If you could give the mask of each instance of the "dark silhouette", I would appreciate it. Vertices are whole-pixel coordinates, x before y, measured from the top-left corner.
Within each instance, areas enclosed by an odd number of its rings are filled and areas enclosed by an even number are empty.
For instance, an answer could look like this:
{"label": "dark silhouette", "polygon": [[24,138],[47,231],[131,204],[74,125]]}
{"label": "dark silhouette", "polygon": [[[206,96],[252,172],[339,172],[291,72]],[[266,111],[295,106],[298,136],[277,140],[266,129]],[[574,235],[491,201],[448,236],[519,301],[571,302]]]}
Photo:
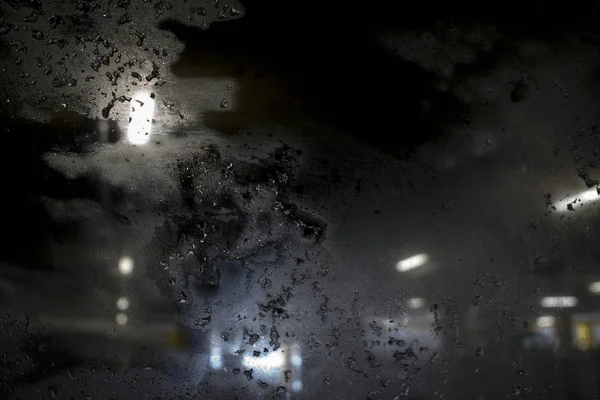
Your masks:
{"label": "dark silhouette", "polygon": [[381,29],[386,27],[386,21],[372,21],[375,16],[361,15],[360,10],[334,5],[312,5],[292,1],[282,4],[267,2],[246,2],[246,15],[234,20],[214,23],[206,31],[170,20],[162,23],[160,28],[173,32],[186,46],[172,70],[177,76],[233,77],[238,80],[235,110],[211,113],[205,117],[208,125],[226,133],[270,123],[294,123],[313,117],[361,141],[397,155],[440,134],[444,125],[457,119],[466,109],[453,94],[437,90],[442,78],[416,64],[397,57],[379,42]]}
{"label": "dark silhouette", "polygon": [[[80,153],[88,151],[90,145],[98,140],[96,120],[65,114],[57,115],[47,124],[11,118],[0,109],[0,130],[3,134],[0,149],[0,179],[2,183],[4,195],[0,201],[0,206],[3,211],[2,223],[7,234],[0,244],[0,261],[27,268],[42,269],[51,269],[48,242],[50,238],[59,240],[77,231],[73,223],[56,221],[52,219],[42,201],[43,197],[62,199],[84,198],[96,201],[120,222],[128,223],[127,219],[115,212],[113,205],[121,196],[121,189],[103,183],[98,177],[91,175],[70,178],[49,166],[42,156],[48,151],[59,150]],[[119,140],[119,132],[115,122],[109,123],[108,142],[115,142]],[[70,120],[69,129],[65,129],[65,118]]]}
{"label": "dark silhouette", "polygon": [[[205,30],[170,20],[161,23],[160,27],[175,34],[186,45],[179,59],[171,68],[177,76],[230,77],[238,80],[234,110],[229,111],[227,102],[221,103],[222,111],[204,115],[206,124],[224,133],[230,133],[275,122],[294,126],[315,119],[389,154],[400,155],[425,142],[440,137],[446,127],[468,122],[468,114],[474,106],[463,103],[454,93],[454,86],[472,77],[490,73],[503,60],[521,68],[523,80],[535,80],[530,74],[531,66],[519,58],[515,50],[523,38],[555,39],[568,33],[594,31],[595,9],[591,2],[570,8],[521,1],[513,9],[505,3],[473,4],[383,1],[372,5],[353,5],[339,1],[324,2],[302,1],[242,0],[245,10],[243,17],[237,12],[220,14],[235,19],[214,22]],[[477,29],[482,24],[491,24],[497,31],[491,48],[457,39],[474,53],[474,60],[456,63],[450,83],[437,73],[393,54],[393,47],[386,49],[383,45],[384,34],[395,35],[410,29],[434,37],[444,44],[451,34],[452,26]],[[435,25],[443,21],[445,28],[438,32]],[[448,89],[440,90],[442,82]]]}

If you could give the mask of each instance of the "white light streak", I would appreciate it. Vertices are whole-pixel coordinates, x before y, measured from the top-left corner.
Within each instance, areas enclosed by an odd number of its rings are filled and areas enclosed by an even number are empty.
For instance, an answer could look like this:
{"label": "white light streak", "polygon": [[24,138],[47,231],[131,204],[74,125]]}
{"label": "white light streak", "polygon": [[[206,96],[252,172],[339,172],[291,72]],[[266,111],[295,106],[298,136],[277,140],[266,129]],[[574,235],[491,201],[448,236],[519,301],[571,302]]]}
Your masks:
{"label": "white light streak", "polygon": [[248,356],[244,356],[242,360],[243,365],[247,368],[255,368],[260,370],[267,371],[283,367],[285,364],[285,358],[283,354],[279,352],[272,352],[259,357]]}
{"label": "white light streak", "polygon": [[297,368],[299,368],[302,364],[302,360],[300,348],[298,345],[293,345],[291,348],[291,354],[290,359],[291,365]]}
{"label": "white light streak", "polygon": [[155,105],[155,101],[150,94],[145,92],[137,94],[132,100],[131,103],[132,110],[130,116],[131,119],[129,123],[128,132],[127,136],[130,143],[136,145],[144,145],[149,141],[152,127],[152,121]]}
{"label": "white light streak", "polygon": [[400,261],[396,265],[397,270],[401,272],[405,272],[422,266],[429,260],[429,256],[425,254],[418,254]]}
{"label": "white light streak", "polygon": [[575,307],[578,302],[577,298],[572,296],[559,296],[555,297],[543,297],[541,300],[541,306],[548,308],[564,308]]}
{"label": "white light streak", "polygon": [[[557,212],[561,212],[573,211],[582,205],[587,203],[594,202],[600,199],[596,187],[583,191],[573,196],[567,196],[562,199],[555,204],[556,210]],[[570,206],[573,210],[569,210]]]}

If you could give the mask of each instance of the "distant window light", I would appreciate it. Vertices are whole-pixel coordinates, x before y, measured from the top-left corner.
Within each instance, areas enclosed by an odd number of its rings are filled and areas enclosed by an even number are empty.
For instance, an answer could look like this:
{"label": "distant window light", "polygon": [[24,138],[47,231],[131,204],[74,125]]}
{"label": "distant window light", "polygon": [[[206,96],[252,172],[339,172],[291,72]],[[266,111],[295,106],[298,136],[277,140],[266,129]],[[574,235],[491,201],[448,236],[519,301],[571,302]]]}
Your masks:
{"label": "distant window light", "polygon": [[552,316],[540,316],[542,317],[538,317],[536,321],[536,325],[541,328],[545,328],[552,327],[555,325],[555,318]]}
{"label": "distant window light", "polygon": [[594,282],[589,285],[589,291],[592,293],[596,294],[600,293],[600,281],[596,281],[598,282]]}
{"label": "distant window light", "polygon": [[572,296],[559,296],[555,297],[543,297],[541,301],[541,306],[548,308],[564,308],[575,307],[578,302],[577,298]]}
{"label": "distant window light", "polygon": [[407,304],[410,309],[417,309],[421,308],[425,305],[425,301],[423,298],[415,297],[416,298],[412,298],[408,299]]}
{"label": "distant window light", "polygon": [[425,254],[418,254],[411,257],[405,259],[398,262],[396,266],[397,270],[401,272],[405,272],[422,266],[429,260],[429,256]]}

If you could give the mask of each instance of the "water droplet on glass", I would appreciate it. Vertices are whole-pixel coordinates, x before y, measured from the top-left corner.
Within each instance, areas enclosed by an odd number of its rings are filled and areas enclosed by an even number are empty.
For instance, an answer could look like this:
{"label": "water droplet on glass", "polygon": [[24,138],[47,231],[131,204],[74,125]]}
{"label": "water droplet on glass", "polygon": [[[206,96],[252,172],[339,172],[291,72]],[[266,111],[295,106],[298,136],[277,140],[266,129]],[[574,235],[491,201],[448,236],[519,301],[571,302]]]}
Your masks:
{"label": "water droplet on glass", "polygon": [[268,384],[265,382],[261,380],[259,380],[258,379],[257,384],[260,388],[264,389],[268,388]]}
{"label": "water droplet on glass", "polygon": [[246,376],[249,381],[253,379],[253,369],[249,369],[251,370],[244,370],[244,372],[243,372],[245,376]]}
{"label": "water droplet on glass", "polygon": [[178,302],[181,303],[187,303],[188,299],[186,293],[183,291],[182,290],[179,294],[178,298]]}
{"label": "water droplet on glass", "polygon": [[53,385],[52,385],[48,387],[48,391],[52,399],[53,397],[53,399],[57,398],[57,388]]}

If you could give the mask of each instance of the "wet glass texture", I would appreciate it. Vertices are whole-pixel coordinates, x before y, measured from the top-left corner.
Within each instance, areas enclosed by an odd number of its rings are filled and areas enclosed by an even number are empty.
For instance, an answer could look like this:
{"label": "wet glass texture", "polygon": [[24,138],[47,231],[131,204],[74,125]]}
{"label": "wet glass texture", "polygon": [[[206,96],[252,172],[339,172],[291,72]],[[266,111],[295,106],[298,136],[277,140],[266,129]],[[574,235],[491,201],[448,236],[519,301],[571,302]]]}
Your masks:
{"label": "wet glass texture", "polygon": [[600,47],[596,5],[423,4],[251,0],[5,0],[0,3],[0,301],[0,399],[597,399],[600,394],[600,268],[598,264],[600,131],[598,51]]}

